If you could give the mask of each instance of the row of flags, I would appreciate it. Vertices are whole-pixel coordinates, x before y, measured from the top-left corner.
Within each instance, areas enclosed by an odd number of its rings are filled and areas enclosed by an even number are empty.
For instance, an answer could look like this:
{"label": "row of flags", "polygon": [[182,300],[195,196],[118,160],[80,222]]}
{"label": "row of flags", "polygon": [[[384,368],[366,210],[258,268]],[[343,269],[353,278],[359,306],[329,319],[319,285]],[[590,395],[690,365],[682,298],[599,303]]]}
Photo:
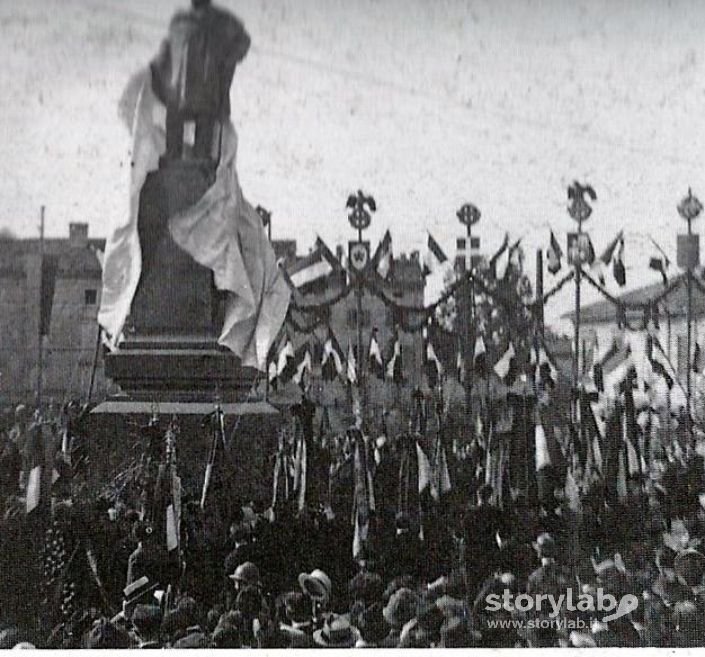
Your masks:
{"label": "row of flags", "polygon": [[[270,384],[274,386],[292,381],[303,387],[307,376],[311,375],[314,364],[314,358],[310,344],[305,343],[295,350],[290,336],[285,335],[278,352],[270,361],[268,368]],[[378,330],[374,328],[371,334],[367,352],[367,373],[381,380],[388,379],[397,384],[404,383],[403,347],[399,332],[395,330],[388,351],[389,356],[384,359],[378,337]],[[332,381],[339,378],[351,384],[357,384],[357,364],[355,352],[350,341],[346,355],[333,332],[329,327],[327,336],[324,342],[320,362],[321,376],[324,381]],[[426,329],[423,334],[425,356],[423,367],[431,387],[435,387],[441,379],[444,369]]]}
{"label": "row of flags", "polygon": [[[589,266],[591,272],[599,281],[601,285],[605,286],[605,269],[611,265],[613,276],[618,285],[622,288],[626,283],[626,272],[624,262],[624,238],[623,231],[619,231],[615,238],[611,241],[601,255],[597,258],[591,240],[587,234],[582,234],[585,243],[576,247],[581,250],[580,258],[583,263]],[[551,274],[556,275],[562,266],[563,252],[557,239],[551,230],[550,235],[550,243],[547,253],[547,268]]]}
{"label": "row of flags", "polygon": [[[534,381],[541,388],[553,388],[557,382],[558,372],[557,367],[543,345],[532,346],[529,353],[529,361],[522,363],[514,343],[510,340],[506,349],[502,355],[491,368],[492,372],[507,386],[512,386],[523,372],[532,376]],[[484,336],[480,335],[476,337],[473,364],[473,371],[484,378],[490,371],[488,363],[488,354]],[[457,377],[460,382],[465,382],[465,370],[462,352],[458,350],[456,363]]]}
{"label": "row of flags", "polygon": [[[344,272],[349,266],[345,256],[340,259],[336,256],[320,237],[317,237],[313,248],[309,254],[282,268],[283,275],[291,290],[303,291],[303,288],[332,275]],[[392,273],[393,265],[393,253],[391,233],[387,230],[371,258],[369,268],[384,280],[388,279]],[[442,248],[435,238],[429,232],[422,262],[422,271],[425,277],[440,270],[449,260]],[[472,238],[471,243],[471,253],[479,252],[479,238]]]}
{"label": "row of flags", "polygon": [[[623,231],[619,231],[615,238],[611,241],[599,257],[596,257],[594,248],[588,235],[584,233],[585,245],[582,255],[583,262],[589,266],[592,274],[598,279],[601,285],[605,286],[605,269],[611,265],[613,277],[620,287],[626,286],[626,271],[624,261],[624,255],[625,243]],[[551,230],[549,247],[546,252],[547,260],[547,269],[553,275],[557,274],[562,268],[563,251],[553,232]],[[660,273],[664,286],[668,283],[667,271],[670,266],[670,260],[658,244],[650,237],[653,247],[658,251],[658,255],[650,257],[648,265],[650,269]]]}

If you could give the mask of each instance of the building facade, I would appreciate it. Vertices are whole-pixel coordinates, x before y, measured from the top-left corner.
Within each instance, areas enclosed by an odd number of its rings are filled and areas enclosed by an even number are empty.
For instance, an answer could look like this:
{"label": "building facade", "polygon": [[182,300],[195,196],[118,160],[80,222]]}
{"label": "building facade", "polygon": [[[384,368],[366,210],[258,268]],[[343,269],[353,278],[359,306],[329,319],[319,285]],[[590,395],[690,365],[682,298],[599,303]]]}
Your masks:
{"label": "building facade", "polygon": [[0,241],[0,402],[4,406],[21,402],[35,404],[40,394],[43,403],[61,404],[73,398],[87,399],[93,371],[93,398],[100,399],[112,387],[103,375],[102,351],[99,347],[97,318],[101,289],[101,268],[99,257],[105,247],[105,240],[88,238],[88,223],[71,223],[68,238],[32,239],[13,239],[6,237]]}

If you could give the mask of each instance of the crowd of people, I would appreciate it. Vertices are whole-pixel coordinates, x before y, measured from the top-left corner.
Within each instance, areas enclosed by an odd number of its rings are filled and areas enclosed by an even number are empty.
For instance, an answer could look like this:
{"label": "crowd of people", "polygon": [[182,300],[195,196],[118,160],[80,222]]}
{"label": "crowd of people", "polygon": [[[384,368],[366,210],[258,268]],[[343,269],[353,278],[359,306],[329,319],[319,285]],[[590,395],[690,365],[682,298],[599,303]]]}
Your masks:
{"label": "crowd of people", "polygon": [[[32,428],[27,409],[18,407],[0,435],[0,470],[4,508],[0,552],[4,561],[0,584],[0,647],[123,648],[421,647],[694,646],[705,645],[705,557],[699,548],[705,536],[705,463],[697,444],[665,450],[640,477],[632,478],[627,497],[607,503],[601,485],[581,489],[578,507],[559,476],[551,499],[532,500],[517,490],[499,506],[491,483],[462,479],[460,457],[449,456],[453,489],[438,497],[424,496],[401,512],[395,492],[401,442],[409,437],[388,438],[373,471],[378,500],[362,550],[351,550],[353,530],[349,510],[312,501],[302,509],[295,500],[282,500],[274,514],[268,504],[228,499],[204,508],[197,499],[183,498],[179,550],[166,549],[163,532],[145,509],[145,498],[95,498],[70,486],[54,488],[50,507],[42,518],[24,514],[29,464],[24,453]],[[565,604],[566,599],[597,600],[609,593],[625,613],[609,620],[607,608]],[[31,595],[29,618],[18,615],[17,595]],[[557,608],[535,604],[542,595],[564,603]],[[62,432],[57,430],[55,452],[61,453]]]}

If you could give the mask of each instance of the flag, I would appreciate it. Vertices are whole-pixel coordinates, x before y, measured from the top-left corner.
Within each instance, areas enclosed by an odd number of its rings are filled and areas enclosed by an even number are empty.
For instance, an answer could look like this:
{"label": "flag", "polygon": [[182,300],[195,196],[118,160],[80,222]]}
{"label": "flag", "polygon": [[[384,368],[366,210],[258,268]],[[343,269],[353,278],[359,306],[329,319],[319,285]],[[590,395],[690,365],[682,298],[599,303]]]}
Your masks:
{"label": "flag", "polygon": [[26,488],[26,512],[28,514],[38,508],[43,499],[46,494],[42,490],[43,486],[45,461],[45,446],[43,429],[43,425],[36,423],[29,428],[27,444],[25,448],[28,473]]}
{"label": "flag", "polygon": [[513,343],[510,341],[508,348],[500,359],[494,364],[494,370],[498,377],[504,382],[509,384],[507,381],[511,369],[512,363],[516,355]]}
{"label": "flag", "polygon": [[290,265],[286,270],[289,281],[294,288],[300,290],[313,283],[332,274],[333,272],[341,270],[341,265],[337,259],[320,237],[317,237],[314,249],[311,253]]}
{"label": "flag", "polygon": [[387,378],[391,378],[396,384],[401,384],[403,380],[402,349],[398,333],[395,331],[392,345],[391,356],[388,360],[386,370]]}
{"label": "flag", "polygon": [[371,467],[375,459],[370,455],[368,442],[359,431],[356,429],[351,431],[353,443],[353,474],[354,492],[353,513],[354,531],[352,551],[353,558],[359,557],[364,551],[367,545],[369,537],[370,514],[375,511],[375,501]]}
{"label": "flag", "polygon": [[497,276],[497,263],[499,259],[504,253],[507,249],[509,245],[509,234],[505,233],[502,243],[500,247],[490,259],[489,264],[489,269],[492,276],[496,278]]}
{"label": "flag", "polygon": [[291,360],[293,360],[295,356],[294,347],[289,337],[287,336],[284,344],[278,356],[276,368],[276,373],[277,377],[280,377]]}
{"label": "flag", "polygon": [[40,311],[39,336],[45,336],[49,335],[56,282],[59,260],[57,255],[42,255],[41,267],[40,298]]}
{"label": "flag", "polygon": [[542,424],[535,424],[535,464],[537,473],[541,471],[544,468],[552,465],[552,461],[549,449],[547,437]]}
{"label": "flag", "polygon": [[428,387],[435,388],[441,377],[443,372],[443,368],[436,354],[432,343],[426,331],[425,340],[425,369],[428,380]]}
{"label": "flag", "polygon": [[521,245],[522,238],[519,238],[509,249],[507,256],[507,265],[501,278],[507,278],[508,275],[513,272],[520,272],[523,265],[524,254]]}
{"label": "flag", "polygon": [[563,254],[560,246],[552,230],[550,233],[550,246],[547,252],[547,267],[549,272],[554,276],[561,268],[561,259]]}
{"label": "flag", "polygon": [[621,239],[623,239],[623,234],[621,230],[607,247],[600,257],[592,263],[591,268],[602,286],[605,286],[604,267],[608,266],[612,261],[615,250]]}
{"label": "flag", "polygon": [[357,383],[357,366],[355,357],[351,342],[349,341],[347,357],[347,379],[349,383],[353,384],[353,385]]}
{"label": "flag", "polygon": [[297,365],[295,372],[291,379],[303,389],[306,383],[306,376],[311,374],[312,366],[312,358],[310,349],[308,345],[304,345],[304,352],[303,357]]}
{"label": "flag", "polygon": [[306,369],[310,371],[311,365],[311,358],[309,346],[306,342],[295,351],[291,358],[287,358],[286,363],[278,377],[279,382],[286,383],[293,380],[295,383],[300,384],[303,375]]}
{"label": "flag", "polygon": [[662,278],[663,284],[665,287],[668,283],[668,279],[666,271],[667,266],[662,258],[655,257],[651,257],[649,261],[649,268],[656,271],[660,273]]}
{"label": "flag", "polygon": [[549,388],[554,388],[557,381],[557,369],[543,346],[540,346],[537,354],[536,349],[532,349],[531,353],[530,364],[535,366],[534,379],[538,386],[544,389]]}
{"label": "flag", "polygon": [[693,371],[694,372],[699,374],[702,373],[705,366],[705,359],[703,358],[703,354],[699,344],[696,342],[694,351],[692,367]]}
{"label": "flag", "polygon": [[432,489],[433,475],[431,464],[425,452],[418,441],[416,443],[418,470],[418,488],[419,496],[425,492],[429,492],[434,499],[438,499],[438,493]]}
{"label": "flag", "polygon": [[321,365],[322,373],[322,377],[324,381],[333,381],[337,376],[345,374],[343,365],[344,356],[337,340],[329,326],[328,335],[324,344],[322,361]]}
{"label": "flag", "polygon": [[[171,238],[198,263],[213,270],[215,287],[226,294],[225,317],[218,341],[240,358],[243,367],[255,367],[263,372],[266,368],[266,357],[285,319],[290,299],[290,292],[277,264],[275,255],[259,215],[243,196],[236,168],[237,136],[231,121],[221,125],[221,155],[212,185],[196,203],[169,218],[168,227]],[[121,101],[122,114],[131,129],[132,139],[128,206],[108,238],[105,249],[99,322],[109,338],[112,349],[117,346],[141,277],[143,260],[138,229],[138,217],[140,194],[148,174],[158,169],[160,157],[165,149],[165,111],[153,90],[150,68],[146,67],[131,79]]]}
{"label": "flag", "polygon": [[388,229],[380,242],[373,257],[372,264],[375,271],[384,279],[386,279],[390,271],[392,262],[392,238]]}
{"label": "flag", "polygon": [[480,236],[470,236],[470,269],[478,265],[482,259],[480,251]]}
{"label": "flag", "polygon": [[385,372],[381,352],[377,338],[377,329],[374,328],[371,335],[368,352],[368,367],[370,372],[383,381]]}
{"label": "flag", "polygon": [[599,392],[603,392],[607,391],[612,394],[614,390],[625,378],[629,369],[632,365],[631,358],[631,349],[629,345],[619,344],[615,339],[610,348],[593,366],[593,379]]}
{"label": "flag", "polygon": [[473,368],[476,373],[481,376],[484,376],[486,369],[486,348],[483,336],[481,335],[476,338],[475,344]]}
{"label": "flag", "polygon": [[624,238],[622,237],[619,242],[619,247],[613,261],[613,276],[620,287],[624,287],[626,283],[626,274],[624,262]]}
{"label": "flag", "polygon": [[647,345],[646,349],[647,357],[651,365],[653,373],[657,376],[663,379],[668,389],[671,390],[674,384],[674,378],[669,371],[671,368],[664,357],[658,339],[652,335],[647,335]]}
{"label": "flag", "polygon": [[424,274],[428,275],[438,270],[448,259],[440,246],[430,233],[428,235],[427,250],[424,262]]}
{"label": "flag", "polygon": [[445,447],[440,436],[438,436],[435,444],[433,470],[432,473],[433,479],[431,489],[432,496],[437,500],[443,495],[449,492],[452,488]]}

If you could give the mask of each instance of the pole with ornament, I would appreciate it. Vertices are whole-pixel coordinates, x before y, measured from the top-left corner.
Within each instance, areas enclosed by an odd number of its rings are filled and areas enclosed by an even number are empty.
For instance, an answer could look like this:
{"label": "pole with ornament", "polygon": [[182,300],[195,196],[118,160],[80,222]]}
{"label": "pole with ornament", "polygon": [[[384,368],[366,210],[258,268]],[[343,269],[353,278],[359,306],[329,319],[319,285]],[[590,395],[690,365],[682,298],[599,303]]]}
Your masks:
{"label": "pole with ornament", "polygon": [[686,438],[690,444],[691,434],[691,410],[692,388],[691,362],[692,344],[692,289],[693,269],[699,265],[699,236],[692,233],[692,223],[701,213],[703,206],[690,188],[686,197],[682,199],[677,208],[679,214],[687,223],[687,234],[678,234],[677,239],[677,254],[678,266],[686,268],[687,296],[687,345],[686,374]]}

